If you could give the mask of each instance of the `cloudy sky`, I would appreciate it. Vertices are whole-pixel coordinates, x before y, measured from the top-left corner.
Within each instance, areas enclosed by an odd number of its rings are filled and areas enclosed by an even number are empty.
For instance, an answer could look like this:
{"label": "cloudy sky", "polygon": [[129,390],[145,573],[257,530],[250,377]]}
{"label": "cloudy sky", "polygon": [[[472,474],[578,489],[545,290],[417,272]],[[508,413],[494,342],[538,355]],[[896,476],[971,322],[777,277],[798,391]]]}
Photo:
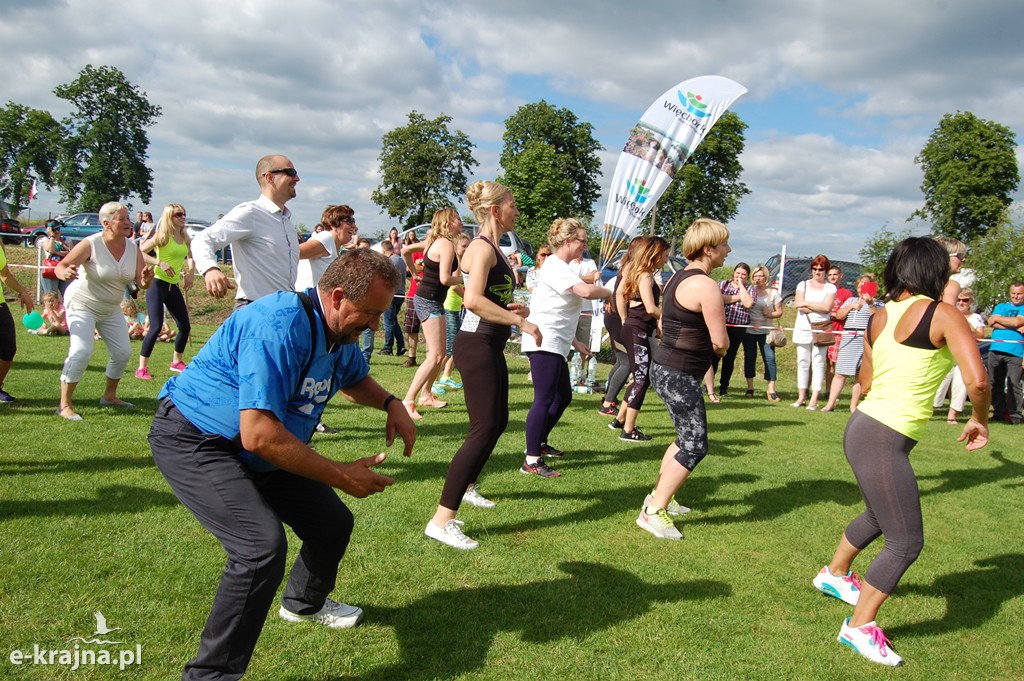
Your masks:
{"label": "cloudy sky", "polygon": [[[432,118],[443,112],[477,145],[476,179],[497,177],[504,120],[523,104],[544,99],[593,124],[603,151],[605,191],[629,129],[654,99],[680,80],[713,73],[740,81],[750,91],[732,107],[748,125],[743,178],[751,190],[732,224],[734,260],[762,261],[786,243],[789,252],[855,260],[864,240],[883,225],[897,231],[922,203],[921,171],[914,158],[944,113],[966,110],[1019,132],[1024,130],[1024,4],[1019,0],[865,0],[845,3],[810,0],[710,0],[704,3],[530,0],[511,2],[409,2],[394,0],[105,0],[0,0],[4,68],[0,70],[2,99],[67,115],[66,103],[52,95],[54,86],[71,82],[86,64],[116,66],[164,112],[150,132],[150,166],[154,172],[153,213],[170,201],[185,203],[191,217],[211,218],[258,193],[253,174],[254,162],[265,153],[285,153],[300,171],[299,197],[289,204],[298,221],[311,228],[328,202],[353,205],[363,233],[374,233],[394,223],[369,200],[378,179],[381,134],[404,123],[413,108]],[[62,212],[56,192],[44,192],[31,206],[33,215]],[[603,221],[605,201],[595,206],[596,222]]]}

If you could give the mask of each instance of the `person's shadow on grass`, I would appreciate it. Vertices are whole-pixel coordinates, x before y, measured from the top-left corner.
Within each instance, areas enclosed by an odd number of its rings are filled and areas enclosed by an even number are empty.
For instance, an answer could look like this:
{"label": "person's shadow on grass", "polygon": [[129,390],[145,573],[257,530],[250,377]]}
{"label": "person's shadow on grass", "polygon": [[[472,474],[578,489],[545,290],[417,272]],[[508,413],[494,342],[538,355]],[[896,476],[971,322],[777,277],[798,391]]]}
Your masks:
{"label": "person's shadow on grass", "polygon": [[[988,456],[1000,465],[994,468],[986,468],[976,467],[964,469],[947,470],[934,475],[918,476],[919,483],[930,481],[941,481],[938,485],[921,491],[922,497],[943,493],[966,490],[981,485],[1000,482],[1008,482],[1014,479],[1024,479],[1024,464],[1009,460],[999,451],[992,451]],[[1008,490],[1020,485],[1008,485]]]}
{"label": "person's shadow on grass", "polygon": [[907,636],[930,636],[979,627],[996,615],[1004,603],[1024,594],[1024,554],[1004,554],[974,561],[980,569],[951,573],[936,578],[930,586],[916,585],[899,586],[899,592],[946,598],[946,610],[942,618],[923,621],[888,629],[889,633],[895,640]]}
{"label": "person's shadow on grass", "polygon": [[495,636],[505,632],[519,632],[525,644],[541,644],[563,639],[581,641],[593,634],[643,616],[657,602],[719,598],[729,596],[732,590],[726,583],[709,580],[692,580],[683,582],[649,583],[628,572],[597,563],[567,562],[558,565],[568,576],[523,585],[502,585],[438,591],[406,606],[394,608],[366,608],[367,622],[395,629],[402,661],[359,675],[359,679],[436,679],[456,677],[483,669]]}

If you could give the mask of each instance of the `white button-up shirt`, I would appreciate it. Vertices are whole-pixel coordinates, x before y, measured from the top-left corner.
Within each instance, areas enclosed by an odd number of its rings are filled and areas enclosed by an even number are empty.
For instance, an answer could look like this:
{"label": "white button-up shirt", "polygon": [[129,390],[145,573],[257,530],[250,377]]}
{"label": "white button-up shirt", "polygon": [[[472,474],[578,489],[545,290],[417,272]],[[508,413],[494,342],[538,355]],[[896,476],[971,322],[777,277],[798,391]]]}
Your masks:
{"label": "white button-up shirt", "polygon": [[217,265],[215,252],[231,244],[237,299],[253,300],[277,291],[293,291],[296,279],[299,259],[299,245],[297,233],[291,222],[291,211],[287,208],[279,208],[273,201],[262,195],[257,199],[239,204],[210,227],[200,232],[192,242],[192,251],[197,271],[203,274]]}

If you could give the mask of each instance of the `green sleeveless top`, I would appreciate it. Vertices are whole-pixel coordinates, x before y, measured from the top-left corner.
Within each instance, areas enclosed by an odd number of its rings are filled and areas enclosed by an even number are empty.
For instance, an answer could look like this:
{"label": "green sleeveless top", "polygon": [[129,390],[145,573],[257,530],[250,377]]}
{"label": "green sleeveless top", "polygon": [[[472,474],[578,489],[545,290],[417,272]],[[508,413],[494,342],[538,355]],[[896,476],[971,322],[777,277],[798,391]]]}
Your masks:
{"label": "green sleeveless top", "polygon": [[857,408],[862,412],[898,432],[916,441],[921,439],[925,425],[932,414],[932,405],[937,388],[954,363],[948,345],[938,349],[925,349],[906,346],[895,340],[894,333],[899,321],[912,304],[928,297],[917,295],[898,302],[890,302],[885,305],[888,320],[872,346],[873,377],[871,390]]}
{"label": "green sleeveless top", "polygon": [[172,267],[175,273],[173,276],[169,276],[158,266],[154,266],[154,278],[162,280],[172,284],[177,284],[180,280],[183,266],[188,253],[188,247],[187,242],[177,243],[172,236],[168,241],[166,245],[155,248],[157,259],[168,264]]}

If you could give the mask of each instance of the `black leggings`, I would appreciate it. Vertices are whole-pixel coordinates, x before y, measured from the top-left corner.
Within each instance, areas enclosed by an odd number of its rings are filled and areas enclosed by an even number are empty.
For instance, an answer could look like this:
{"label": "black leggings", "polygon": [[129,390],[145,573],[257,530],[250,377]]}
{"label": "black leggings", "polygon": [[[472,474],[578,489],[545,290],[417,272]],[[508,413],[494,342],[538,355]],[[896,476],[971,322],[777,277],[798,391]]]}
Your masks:
{"label": "black leggings", "polygon": [[17,349],[16,334],[14,319],[9,307],[6,303],[0,302],[0,361],[12,361],[16,354]]}
{"label": "black leggings", "polygon": [[146,292],[147,313],[149,320],[149,331],[143,340],[140,355],[149,359],[156,343],[164,322],[164,309],[165,305],[178,326],[178,333],[175,339],[175,351],[180,354],[185,350],[191,329],[187,306],[180,288],[177,284],[171,284],[163,280],[154,278],[151,285]]}
{"label": "black leggings", "polygon": [[455,364],[463,380],[463,389],[469,417],[469,430],[463,444],[456,453],[449,467],[440,500],[440,506],[456,512],[469,485],[475,483],[508,423],[508,370],[504,355],[505,337],[472,332],[460,331],[456,337],[454,349]]}
{"label": "black leggings", "polygon": [[[729,347],[726,353],[720,360],[721,364],[719,379],[719,385],[720,393],[725,394],[729,387],[735,364],[736,357],[740,347],[743,343],[746,333],[746,328],[728,326],[727,331],[729,342]],[[719,359],[717,355],[713,361],[717,372],[719,369]],[[746,348],[744,347],[745,365],[749,356]]]}
{"label": "black leggings", "polygon": [[633,376],[633,380],[626,394],[625,399],[629,407],[637,410],[641,409],[650,383],[650,342],[647,330],[631,325],[624,325],[622,331],[621,338],[627,351]]}
{"label": "black leggings", "polygon": [[526,454],[537,456],[541,455],[540,446],[548,441],[550,433],[572,400],[573,396],[567,362],[565,357],[554,353],[543,351],[528,352],[535,397],[526,419]]}
{"label": "black leggings", "polygon": [[867,582],[884,593],[891,594],[904,573],[920,554],[924,543],[920,497],[915,475],[909,461],[909,452],[918,443],[857,410],[849,420],[844,436],[844,450],[865,502],[866,510],[849,524],[845,531],[846,539],[858,549],[863,549],[879,536],[884,534],[885,542],[882,550],[871,563],[865,577]]}

